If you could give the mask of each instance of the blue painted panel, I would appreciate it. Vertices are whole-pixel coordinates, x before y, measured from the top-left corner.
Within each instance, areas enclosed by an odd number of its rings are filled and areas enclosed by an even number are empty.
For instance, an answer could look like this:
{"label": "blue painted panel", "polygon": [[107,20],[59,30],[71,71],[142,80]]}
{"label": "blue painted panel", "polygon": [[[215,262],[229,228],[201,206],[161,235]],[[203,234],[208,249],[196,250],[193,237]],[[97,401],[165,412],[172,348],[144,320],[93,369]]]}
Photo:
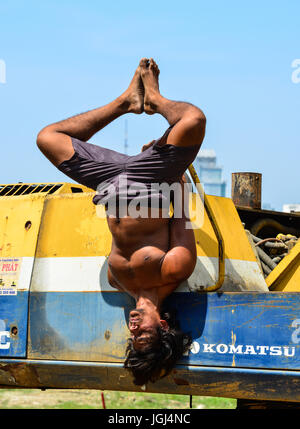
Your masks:
{"label": "blue painted panel", "polygon": [[[296,293],[224,293],[220,294],[174,293],[166,299],[166,307],[175,308],[183,331],[190,332],[195,345],[188,356],[183,357],[180,363],[188,365],[231,366],[240,367],[290,369],[300,369],[300,294]],[[127,294],[119,292],[91,292],[87,293],[77,292],[45,292],[31,294],[30,305],[30,337],[29,358],[114,362],[123,362],[126,344],[129,333],[127,329],[128,313],[134,306],[134,301]]]}
{"label": "blue painted panel", "polygon": [[70,360],[120,362],[124,359],[126,340],[129,336],[127,329],[127,322],[130,310],[134,308],[134,301],[128,294],[115,292],[32,292],[30,296],[29,358],[55,359]]}
{"label": "blue painted panel", "polygon": [[194,342],[194,346],[187,359],[189,365],[208,365],[286,369],[300,369],[300,328],[300,293],[274,293],[237,293],[183,294],[179,297],[173,295],[168,298],[168,305],[177,310],[183,331],[190,332]]}
{"label": "blue painted panel", "polygon": [[[18,290],[17,295],[7,296],[0,296],[0,357],[26,357],[27,335],[28,305],[28,297],[29,293],[26,291],[19,292]],[[17,328],[18,331],[12,330],[13,327]]]}

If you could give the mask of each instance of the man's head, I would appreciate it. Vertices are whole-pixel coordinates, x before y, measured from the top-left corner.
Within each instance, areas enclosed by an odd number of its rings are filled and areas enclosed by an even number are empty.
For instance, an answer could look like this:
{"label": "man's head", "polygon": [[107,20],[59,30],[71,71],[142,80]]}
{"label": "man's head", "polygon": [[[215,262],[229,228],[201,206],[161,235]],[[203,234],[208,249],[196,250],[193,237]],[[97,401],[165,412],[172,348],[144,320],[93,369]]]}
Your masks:
{"label": "man's head", "polygon": [[146,312],[142,309],[135,309],[130,314],[129,325],[129,329],[131,333],[126,351],[126,359],[123,366],[133,374],[135,385],[143,385],[149,381],[154,382],[163,377],[169,374],[176,363],[188,349],[191,343],[191,338],[180,330],[174,316],[169,313],[164,313],[161,318],[157,312]]}

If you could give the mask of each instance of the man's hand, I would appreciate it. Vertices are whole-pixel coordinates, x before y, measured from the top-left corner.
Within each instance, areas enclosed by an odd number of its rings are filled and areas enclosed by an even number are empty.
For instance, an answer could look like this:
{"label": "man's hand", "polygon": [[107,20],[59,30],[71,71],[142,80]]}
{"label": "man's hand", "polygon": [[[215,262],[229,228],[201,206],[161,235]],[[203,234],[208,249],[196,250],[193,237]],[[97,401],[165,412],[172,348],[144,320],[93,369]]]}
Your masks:
{"label": "man's hand", "polygon": [[155,140],[152,141],[147,144],[143,145],[141,152],[143,152],[153,145],[155,142]]}

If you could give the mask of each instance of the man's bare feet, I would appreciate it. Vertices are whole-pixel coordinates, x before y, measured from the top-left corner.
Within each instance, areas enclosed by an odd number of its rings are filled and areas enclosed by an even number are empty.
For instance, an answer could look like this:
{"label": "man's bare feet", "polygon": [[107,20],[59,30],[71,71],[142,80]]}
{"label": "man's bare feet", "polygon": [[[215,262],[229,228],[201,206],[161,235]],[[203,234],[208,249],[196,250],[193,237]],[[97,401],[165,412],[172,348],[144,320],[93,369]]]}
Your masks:
{"label": "man's bare feet", "polygon": [[144,94],[144,112],[150,115],[157,112],[157,99],[160,95],[159,88],[159,79],[158,81],[160,71],[155,61],[151,58],[152,59],[143,58],[140,62],[139,66],[140,68],[142,81],[144,86],[145,93]]}
{"label": "man's bare feet", "polygon": [[123,93],[121,97],[124,102],[124,106],[128,113],[132,113],[141,114],[144,110],[144,88],[143,83],[141,77],[140,68],[139,66],[136,70],[132,80],[127,90]]}

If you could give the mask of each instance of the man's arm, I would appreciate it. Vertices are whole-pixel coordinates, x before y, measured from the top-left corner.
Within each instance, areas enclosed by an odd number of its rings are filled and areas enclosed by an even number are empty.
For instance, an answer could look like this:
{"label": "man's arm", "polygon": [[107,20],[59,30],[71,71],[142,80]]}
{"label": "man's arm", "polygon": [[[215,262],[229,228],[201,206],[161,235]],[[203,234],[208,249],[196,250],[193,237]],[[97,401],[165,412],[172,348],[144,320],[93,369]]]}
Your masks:
{"label": "man's arm", "polygon": [[71,141],[71,137],[84,141],[88,141],[93,135],[115,119],[127,112],[125,110],[123,98],[119,96],[119,98],[104,106],[66,119],[47,126],[40,131],[37,137],[37,145],[45,156],[56,166],[65,160],[70,158],[75,153]]}
{"label": "man's arm", "polygon": [[190,221],[189,216],[184,213],[188,213],[188,206],[185,210],[184,204],[188,205],[188,201],[184,201],[184,184],[181,183],[182,194],[181,217],[175,218],[174,217],[170,220],[169,229],[169,250],[166,254],[161,267],[161,271],[162,279],[165,284],[172,283],[179,283],[187,279],[192,273],[195,267],[197,255],[194,233],[193,229],[186,229],[186,223]]}

